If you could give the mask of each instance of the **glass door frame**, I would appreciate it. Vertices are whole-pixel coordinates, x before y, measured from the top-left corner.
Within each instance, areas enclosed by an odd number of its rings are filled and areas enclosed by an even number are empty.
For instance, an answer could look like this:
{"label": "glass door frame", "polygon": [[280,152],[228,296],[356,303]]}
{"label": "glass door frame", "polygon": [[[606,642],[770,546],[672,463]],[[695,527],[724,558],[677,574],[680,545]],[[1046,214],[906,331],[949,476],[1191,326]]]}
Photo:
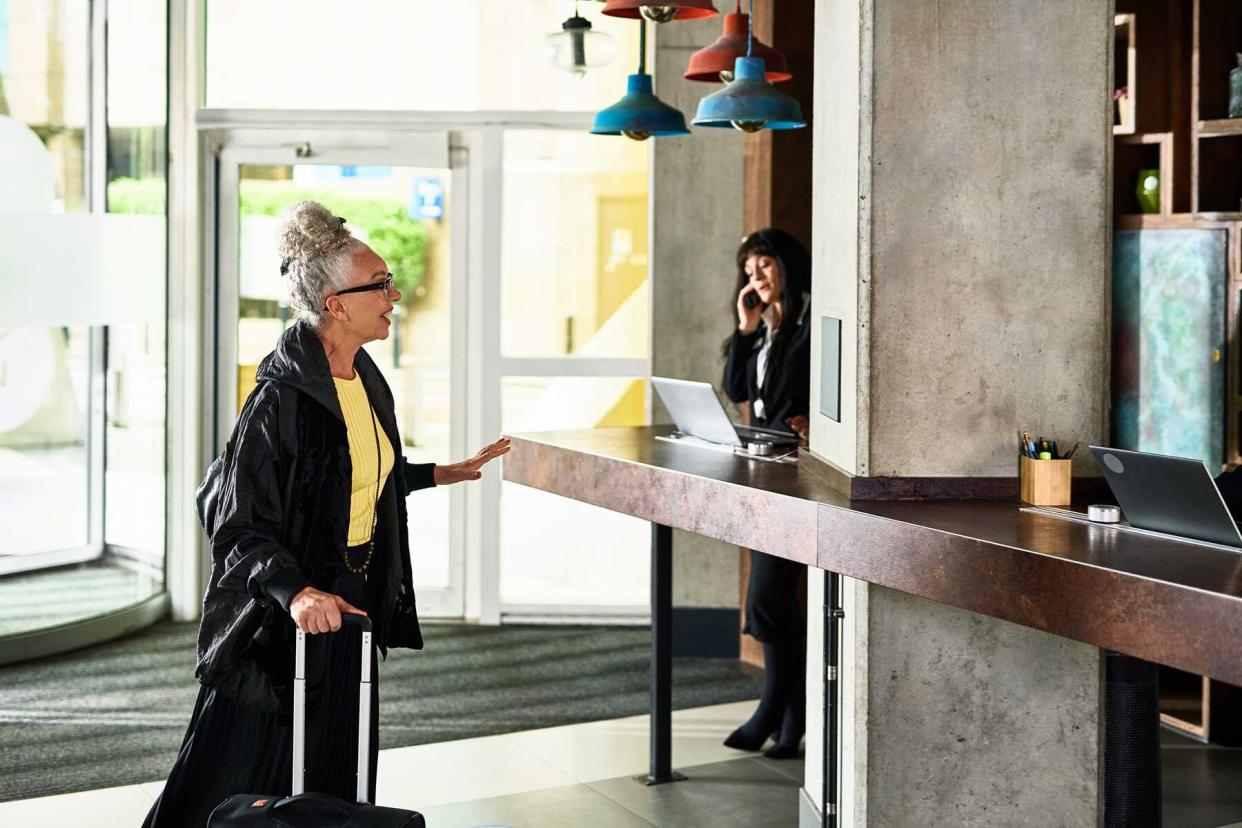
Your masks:
{"label": "glass door frame", "polygon": [[[201,399],[216,401],[219,348],[214,347],[217,307],[226,307],[217,296],[219,261],[237,261],[235,246],[226,250],[220,238],[228,211],[222,209],[226,173],[235,177],[238,163],[290,164],[314,160],[329,163],[379,163],[410,167],[413,156],[401,156],[402,143],[430,134],[447,135],[454,194],[450,208],[454,228],[452,380],[453,456],[444,460],[459,460],[495,439],[502,429],[501,390],[505,376],[560,377],[572,376],[650,377],[650,358],[507,357],[502,353],[501,334],[504,150],[504,133],[517,129],[589,132],[595,113],[519,111],[471,112],[392,112],[200,109],[195,116],[199,137],[201,195],[198,228],[202,240],[204,353],[201,368]],[[493,463],[477,484],[453,487],[452,571],[464,591],[459,598],[441,600],[419,590],[421,614],[492,624],[508,619],[612,619],[636,624],[649,610],[631,607],[503,605],[500,598],[501,470]],[[204,427],[204,468],[213,456],[212,443],[222,445],[213,402]],[[298,158],[295,149],[308,141],[313,149],[312,159]],[[206,585],[209,573],[205,554],[197,577]],[[432,611],[437,605],[447,608],[444,614]]]}
{"label": "glass door frame", "polygon": [[[464,147],[451,147],[447,131],[417,132],[280,128],[231,130],[217,134],[211,145],[216,159],[215,218],[214,269],[208,269],[209,300],[213,318],[207,328],[214,342],[206,378],[211,385],[212,421],[209,432],[216,454],[223,449],[235,421],[238,403],[236,382],[240,223],[237,209],[241,167],[306,164],[420,167],[448,170],[452,181],[447,216],[453,231],[450,244],[450,416],[449,449],[453,457],[465,456],[467,434],[460,425],[467,409],[466,316],[470,204],[467,153]],[[450,491],[449,546],[449,583],[445,589],[418,588],[420,613],[428,617],[462,618],[465,605],[465,549],[467,541],[467,488],[457,487]]]}
{"label": "glass door frame", "polygon": [[[479,293],[483,301],[478,309],[483,336],[476,342],[480,355],[480,383],[484,397],[480,414],[485,435],[502,433],[502,389],[506,377],[548,378],[571,377],[609,377],[642,378],[650,388],[651,358],[562,356],[544,357],[506,356],[501,342],[503,289],[502,245],[503,239],[504,132],[522,128],[587,133],[593,125],[594,114],[563,113],[555,124],[530,120],[481,129],[482,173],[479,178],[480,200],[491,211],[485,218]],[[506,603],[500,596],[500,554],[502,513],[500,476],[494,475],[483,479],[481,511],[485,517],[482,548],[478,550],[479,576],[483,586],[477,615],[485,624],[505,621],[542,622],[548,621],[641,623],[650,617],[649,606],[585,606],[562,604]],[[646,414],[650,416],[650,397],[649,393]]]}

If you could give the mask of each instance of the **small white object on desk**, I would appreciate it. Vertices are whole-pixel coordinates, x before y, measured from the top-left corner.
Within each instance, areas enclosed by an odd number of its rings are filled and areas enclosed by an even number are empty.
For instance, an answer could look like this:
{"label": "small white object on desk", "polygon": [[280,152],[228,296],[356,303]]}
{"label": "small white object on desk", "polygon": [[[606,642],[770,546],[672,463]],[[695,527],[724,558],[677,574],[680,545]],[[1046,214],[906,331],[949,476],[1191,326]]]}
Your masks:
{"label": "small white object on desk", "polygon": [[745,446],[749,455],[766,457],[773,454],[774,445],[770,442],[762,441],[747,441]]}
{"label": "small white object on desk", "polygon": [[1119,507],[1111,505],[1088,505],[1087,516],[1092,522],[1113,524],[1120,523],[1121,519],[1121,511]]}

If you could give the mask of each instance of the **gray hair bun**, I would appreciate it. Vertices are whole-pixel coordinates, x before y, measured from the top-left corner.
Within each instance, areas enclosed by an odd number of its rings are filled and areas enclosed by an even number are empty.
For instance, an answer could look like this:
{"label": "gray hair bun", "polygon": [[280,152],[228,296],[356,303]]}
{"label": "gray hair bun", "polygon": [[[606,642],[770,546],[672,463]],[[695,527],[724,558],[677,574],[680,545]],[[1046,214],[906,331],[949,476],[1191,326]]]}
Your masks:
{"label": "gray hair bun", "polygon": [[286,274],[292,264],[305,265],[337,254],[349,247],[352,237],[345,225],[346,219],[335,216],[320,203],[308,200],[294,204],[286,210],[283,218],[279,242],[279,252],[282,262],[281,272]]}
{"label": "gray hair bun", "polygon": [[281,259],[280,271],[288,280],[291,301],[314,324],[319,325],[325,294],[346,287],[352,250],[365,246],[346,229],[346,219],[334,215],[321,204],[310,200],[297,203],[287,209],[282,218],[278,248]]}

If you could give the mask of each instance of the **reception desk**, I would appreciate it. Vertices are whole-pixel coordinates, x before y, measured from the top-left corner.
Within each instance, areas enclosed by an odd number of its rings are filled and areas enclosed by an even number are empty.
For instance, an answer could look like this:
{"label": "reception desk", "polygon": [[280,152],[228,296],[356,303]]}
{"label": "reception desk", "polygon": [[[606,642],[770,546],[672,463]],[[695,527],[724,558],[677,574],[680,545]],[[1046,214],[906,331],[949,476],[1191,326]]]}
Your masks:
{"label": "reception desk", "polygon": [[990,618],[999,619],[1102,649],[1113,650],[1235,684],[1242,684],[1242,553],[1172,539],[1140,535],[1026,511],[1016,502],[947,500],[899,501],[851,501],[810,461],[795,465],[773,463],[656,440],[670,428],[648,427],[515,435],[504,465],[504,479],[653,522],[653,781],[669,780],[667,733],[668,625],[670,527],[708,536]]}

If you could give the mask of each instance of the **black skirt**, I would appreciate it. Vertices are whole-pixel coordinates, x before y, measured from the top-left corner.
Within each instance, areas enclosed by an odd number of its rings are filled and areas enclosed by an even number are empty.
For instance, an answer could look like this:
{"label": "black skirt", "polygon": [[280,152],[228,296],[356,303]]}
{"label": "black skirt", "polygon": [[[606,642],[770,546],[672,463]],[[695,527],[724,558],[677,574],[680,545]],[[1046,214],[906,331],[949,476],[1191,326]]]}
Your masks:
{"label": "black skirt", "polygon": [[[286,797],[292,790],[292,716],[250,707],[203,685],[199,693],[186,735],[164,789],[145,819],[143,828],[195,828],[205,825],[212,810],[227,797],[242,792]],[[307,684],[306,777],[305,790],[332,794],[348,801],[356,801],[356,778],[360,653],[360,631],[353,626],[336,633],[307,636]],[[371,600],[364,576],[341,570],[330,590],[361,609],[371,612]],[[374,801],[378,748],[378,665],[373,642],[372,652],[369,801]],[[293,656],[290,652],[290,673],[293,669]]]}
{"label": "black skirt", "polygon": [[806,619],[802,601],[801,581],[806,571],[805,565],[752,550],[750,554],[750,565],[746,606],[744,632],[762,642],[771,644],[796,643],[806,636]]}

